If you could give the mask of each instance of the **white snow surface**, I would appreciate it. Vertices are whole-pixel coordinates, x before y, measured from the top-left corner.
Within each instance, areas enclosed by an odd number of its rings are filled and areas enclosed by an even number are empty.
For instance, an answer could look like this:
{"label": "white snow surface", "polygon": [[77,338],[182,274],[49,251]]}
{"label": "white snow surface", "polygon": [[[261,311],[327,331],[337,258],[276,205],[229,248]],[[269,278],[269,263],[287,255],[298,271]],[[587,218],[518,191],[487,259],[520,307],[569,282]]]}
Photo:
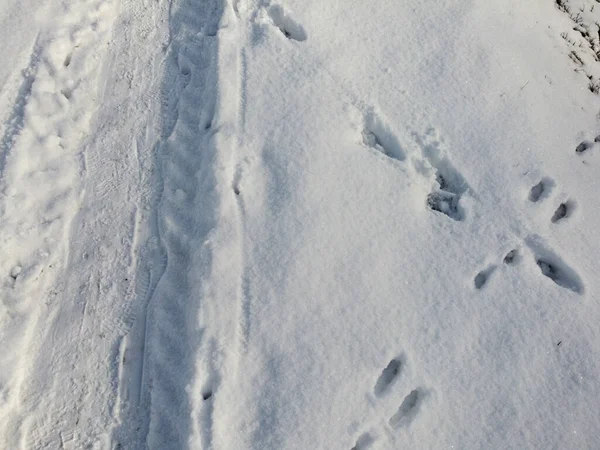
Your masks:
{"label": "white snow surface", "polygon": [[4,449],[355,449],[600,449],[600,265],[600,100],[600,7],[595,0],[379,0],[375,1],[259,0],[7,0],[0,5],[0,249],[0,447]]}

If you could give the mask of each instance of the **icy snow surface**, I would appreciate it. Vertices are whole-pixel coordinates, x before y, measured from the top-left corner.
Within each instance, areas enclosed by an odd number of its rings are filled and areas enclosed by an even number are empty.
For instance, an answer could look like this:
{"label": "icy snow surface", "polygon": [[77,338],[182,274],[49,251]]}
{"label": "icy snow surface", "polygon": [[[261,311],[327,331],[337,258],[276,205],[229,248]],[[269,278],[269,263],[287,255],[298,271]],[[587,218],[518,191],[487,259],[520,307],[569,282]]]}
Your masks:
{"label": "icy snow surface", "polygon": [[595,0],[382,0],[372,1],[278,0],[5,0],[0,7],[0,249],[0,447],[8,449],[244,449],[600,449],[600,310],[598,306],[600,239],[600,7]]}

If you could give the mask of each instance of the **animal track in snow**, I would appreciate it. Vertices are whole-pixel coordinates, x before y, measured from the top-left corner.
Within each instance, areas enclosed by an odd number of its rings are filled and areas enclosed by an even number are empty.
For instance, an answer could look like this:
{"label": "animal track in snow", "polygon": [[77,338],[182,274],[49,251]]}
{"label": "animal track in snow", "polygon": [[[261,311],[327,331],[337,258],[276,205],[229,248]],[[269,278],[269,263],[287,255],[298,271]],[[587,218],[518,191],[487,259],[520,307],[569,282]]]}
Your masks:
{"label": "animal track in snow", "polygon": [[415,389],[406,396],[395,414],[390,418],[389,423],[393,429],[397,429],[408,426],[413,421],[417,414],[422,400],[422,393],[417,389]]}
{"label": "animal track in snow", "polygon": [[576,153],[582,153],[586,151],[592,147],[593,145],[593,143],[589,141],[582,141],[576,148]]}
{"label": "animal track in snow", "polygon": [[[546,197],[548,197],[552,189],[555,185],[554,181],[548,177],[544,177],[542,180],[531,188],[528,198],[530,202],[536,203]],[[576,204],[573,200],[567,200],[559,205],[552,217],[550,222],[556,223],[563,219],[568,218],[573,212],[575,210]]]}
{"label": "animal track in snow", "polygon": [[291,18],[284,10],[282,6],[278,5],[273,5],[268,9],[268,14],[274,24],[284,35],[288,39],[301,42],[307,40],[307,34],[303,27]]}
{"label": "animal track in snow", "polygon": [[552,217],[551,220],[552,223],[556,223],[562,220],[571,216],[575,208],[575,202],[571,200],[567,200],[559,205]]}
{"label": "animal track in snow", "polygon": [[518,262],[520,256],[518,251],[517,249],[513,249],[507,253],[503,260],[503,263],[507,265],[513,265]]}
{"label": "animal track in snow", "polygon": [[534,186],[531,189],[528,197],[530,201],[535,203],[548,196],[555,184],[553,180],[548,177],[544,177]]}
{"label": "animal track in snow", "polygon": [[432,192],[428,195],[427,204],[431,210],[443,213],[452,219],[459,221],[463,219],[462,213],[460,212],[459,205],[460,195],[454,191],[454,189],[449,188],[444,177],[440,174],[437,174],[436,180],[439,186],[439,189]]}
{"label": "animal track in snow", "polygon": [[[544,244],[539,236],[534,235],[527,238],[525,241],[530,250],[534,260],[542,275],[550,279],[558,286],[572,291],[580,295],[584,293],[584,284],[577,272],[573,269],[561,258]],[[493,265],[477,274],[474,279],[475,288],[479,290],[483,288],[489,279],[490,275],[496,270],[497,266]],[[507,253],[503,260],[504,265],[515,265],[523,258],[520,249],[513,249]]]}
{"label": "animal track in snow", "polygon": [[[473,283],[476,290],[482,290],[488,282],[493,273],[495,272],[498,267],[496,264],[492,264],[485,269],[477,273],[473,280]],[[519,248],[514,248],[507,253],[502,260],[503,265],[511,266],[517,264],[521,260],[521,256]]]}
{"label": "animal track in snow", "polygon": [[459,172],[450,162],[443,147],[443,142],[438,138],[436,129],[431,128],[423,135],[413,133],[413,137],[421,149],[422,155],[424,159],[434,170],[438,187],[431,192],[427,199],[427,204],[430,209],[444,214],[453,220],[460,221],[464,220],[464,212],[459,203],[462,195],[467,191],[469,187],[465,180]]}
{"label": "animal track in snow", "polygon": [[[406,395],[395,413],[387,420],[387,424],[394,430],[409,426],[415,418],[420,408],[422,402],[424,391],[420,388],[416,388]],[[396,384],[403,369],[406,363],[404,356],[399,356],[392,359],[380,374],[376,382],[373,390],[374,396],[378,399],[392,395],[392,390]],[[377,434],[370,431],[360,434],[351,450],[365,450],[370,448],[377,440]]]}
{"label": "animal track in snow", "polygon": [[[533,256],[535,262],[542,275],[554,282],[558,286],[570,290],[581,295],[584,291],[584,284],[578,274],[556,254],[546,247],[538,236],[533,235],[525,240]],[[533,203],[537,203],[549,197],[556,184],[551,177],[542,177],[540,181],[529,189],[528,200]],[[571,199],[567,199],[559,204],[550,219],[552,224],[556,224],[570,217],[577,207],[577,202]],[[491,266],[476,275],[473,281],[476,289],[479,290],[483,288],[497,266]],[[502,260],[504,265],[510,266],[518,263],[522,258],[520,249],[516,248],[507,253]],[[577,152],[584,151],[594,144],[584,140],[577,149]],[[594,142],[600,142],[600,135]]]}
{"label": "animal track in snow", "polygon": [[[464,220],[464,212],[460,205],[460,198],[468,189],[468,185],[462,176],[452,165],[445,154],[442,142],[437,138],[435,129],[431,128],[423,135],[412,132],[413,143],[421,149],[421,155],[411,155],[411,162],[418,173],[427,178],[434,176],[436,187],[427,197],[426,204],[431,210],[442,213],[454,220],[459,221]],[[391,128],[375,112],[371,111],[364,115],[364,121],[362,135],[363,144],[391,158],[402,162],[407,159],[408,154],[401,142]]]}
{"label": "animal track in snow", "polygon": [[475,276],[474,281],[475,288],[479,290],[483,288],[489,279],[489,278],[496,268],[496,266],[492,265],[486,269],[481,271]]}
{"label": "animal track in snow", "polygon": [[402,367],[402,362],[400,358],[393,358],[390,362],[382,372],[377,381],[374,388],[374,393],[376,397],[381,397],[387,394],[394,383],[397,379],[400,374]]}
{"label": "animal track in snow", "polygon": [[578,294],[583,294],[584,290],[583,282],[575,270],[570,267],[556,254],[543,245],[537,236],[527,238],[526,242],[534,256],[536,263],[542,274],[551,280],[560,287],[568,289]]}
{"label": "animal track in snow", "polygon": [[364,144],[376,150],[393,159],[400,161],[406,160],[406,154],[398,139],[386,123],[382,119],[372,112],[365,115],[364,122],[364,129],[362,135]]}
{"label": "animal track in snow", "polygon": [[568,212],[566,203],[561,203],[555,212],[552,218],[551,219],[552,223],[555,223],[562,219],[566,217]]}
{"label": "animal track in snow", "polygon": [[560,265],[540,258],[536,260],[536,262],[542,273],[544,275],[560,286],[572,290],[577,293],[580,293],[581,287],[577,281],[569,275],[564,267],[560,267]]}
{"label": "animal track in snow", "polygon": [[582,141],[575,149],[576,153],[580,154],[584,153],[593,148],[596,144],[600,142],[600,135],[594,139],[594,142],[587,140]]}

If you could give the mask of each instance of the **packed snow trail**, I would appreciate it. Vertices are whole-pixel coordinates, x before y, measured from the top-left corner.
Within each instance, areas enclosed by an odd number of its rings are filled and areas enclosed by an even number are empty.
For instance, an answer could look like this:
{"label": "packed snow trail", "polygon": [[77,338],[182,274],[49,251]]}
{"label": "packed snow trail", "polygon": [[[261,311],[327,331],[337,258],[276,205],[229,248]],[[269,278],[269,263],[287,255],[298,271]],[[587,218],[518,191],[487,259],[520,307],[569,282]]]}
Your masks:
{"label": "packed snow trail", "polygon": [[[228,289],[227,278],[235,279],[237,231],[234,219],[230,226],[217,216],[221,208],[227,209],[220,196],[224,189],[232,197],[229,187],[220,186],[225,175],[227,185],[232,146],[229,142],[234,136],[236,101],[228,98],[227,85],[217,88],[217,72],[220,61],[217,52],[217,33],[228,33],[220,30],[223,4],[218,0],[199,3],[189,0],[172,3],[169,17],[170,37],[163,91],[166,101],[162,109],[163,127],[157,147],[157,178],[161,193],[156,209],[156,218],[145,250],[151,263],[146,272],[139,273],[141,302],[134,325],[121,346],[119,387],[124,409],[115,439],[124,443],[138,442],[141,448],[210,448],[212,444],[213,397],[219,388],[224,342],[219,336],[228,334],[227,315],[211,322],[210,309],[235,311],[235,283]],[[221,105],[234,104],[233,116],[222,106],[215,111],[217,100]],[[214,246],[219,246],[224,255],[214,254]],[[221,178],[218,167],[225,168]],[[228,307],[228,295],[233,305]]]}

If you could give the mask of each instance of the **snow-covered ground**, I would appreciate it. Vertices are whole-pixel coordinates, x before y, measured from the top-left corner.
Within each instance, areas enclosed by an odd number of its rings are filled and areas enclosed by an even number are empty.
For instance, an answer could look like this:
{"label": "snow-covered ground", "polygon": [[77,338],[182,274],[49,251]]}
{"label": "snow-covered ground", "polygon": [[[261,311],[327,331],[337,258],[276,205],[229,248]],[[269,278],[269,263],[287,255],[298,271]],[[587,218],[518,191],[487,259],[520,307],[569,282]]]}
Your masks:
{"label": "snow-covered ground", "polygon": [[600,266],[600,7],[595,0],[414,0],[398,1],[237,0],[6,0],[0,7],[0,246],[0,447],[8,449],[459,449],[600,449],[600,281],[596,273]]}

